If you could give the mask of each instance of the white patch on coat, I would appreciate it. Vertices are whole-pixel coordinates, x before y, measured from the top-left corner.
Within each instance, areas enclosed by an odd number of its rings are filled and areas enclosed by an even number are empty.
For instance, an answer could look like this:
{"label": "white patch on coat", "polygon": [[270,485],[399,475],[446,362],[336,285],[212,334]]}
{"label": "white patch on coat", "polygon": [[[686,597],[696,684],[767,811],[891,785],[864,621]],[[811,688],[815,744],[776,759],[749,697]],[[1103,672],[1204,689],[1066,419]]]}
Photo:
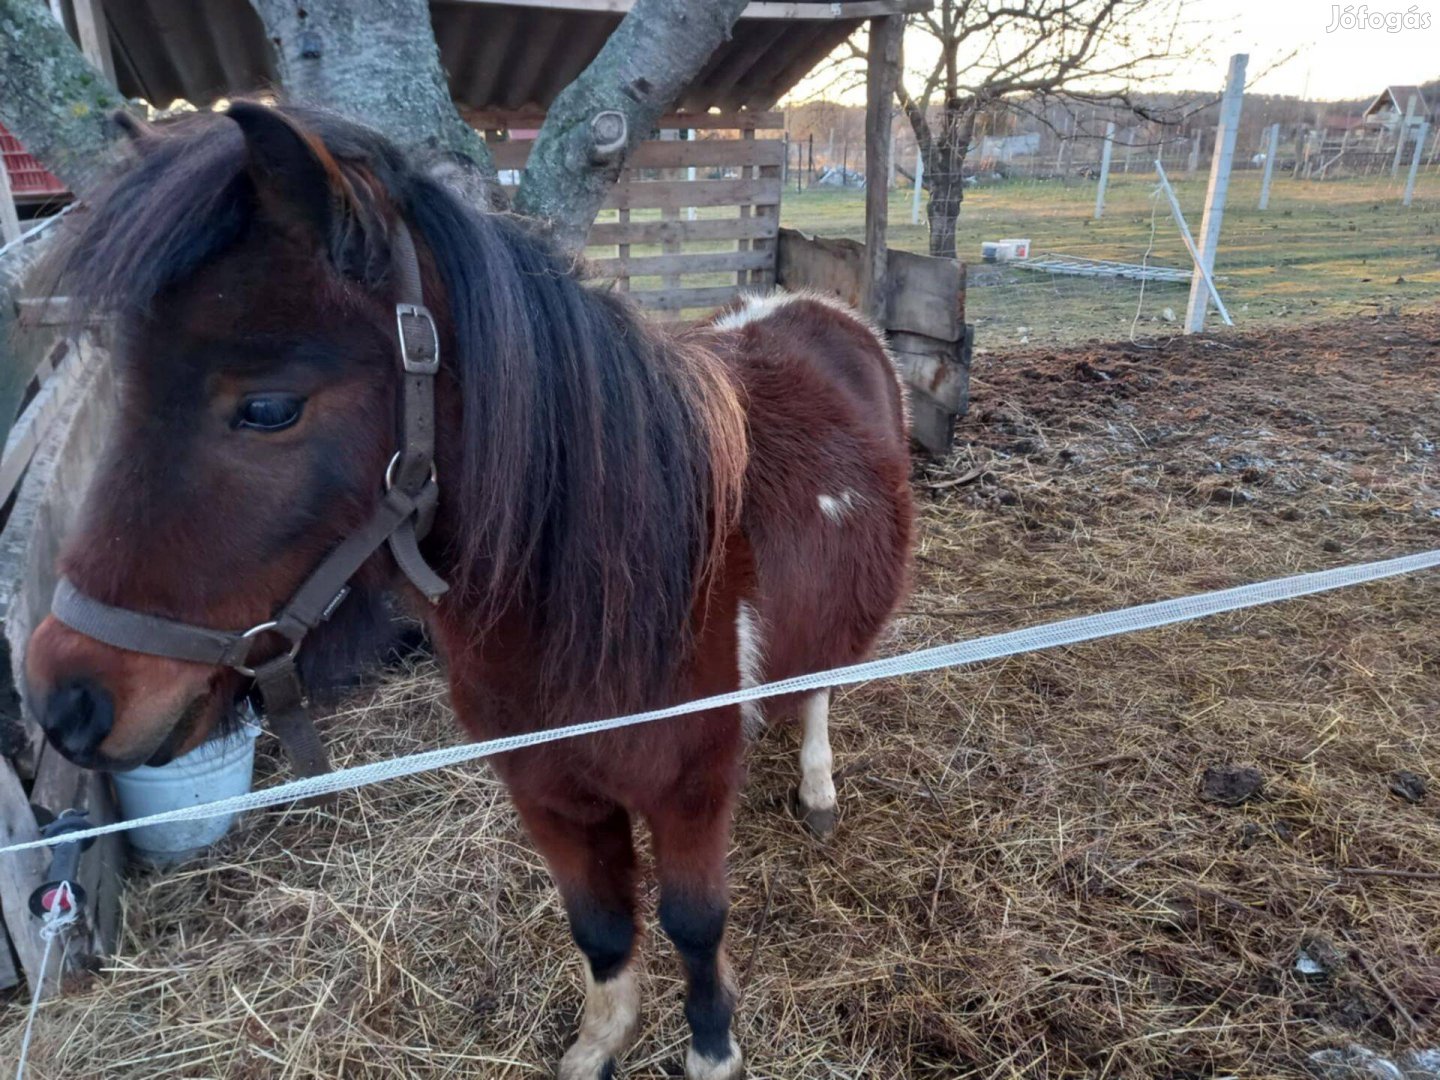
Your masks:
{"label": "white patch on coat", "polygon": [[804,699],[799,709],[803,730],[800,763],[801,778],[799,786],[800,801],[806,810],[829,810],[835,807],[837,799],[833,778],[833,756],[828,733],[828,715],[830,700],[829,688],[812,693]]}
{"label": "white patch on coat", "polygon": [[[740,600],[737,612],[737,646],[740,689],[747,689],[759,685],[763,682],[764,644],[761,621],[749,601]],[[759,700],[742,703],[741,708],[744,727],[747,734],[752,737],[757,736],[764,723],[763,705]]]}
{"label": "white patch on coat", "polygon": [[692,1045],[688,1052],[686,1062],[686,1080],[736,1080],[743,1075],[743,1057],[737,1043],[731,1035],[727,1056],[723,1059],[713,1060],[697,1052]]}
{"label": "white patch on coat", "polygon": [[766,295],[751,293],[740,297],[741,306],[724,314],[713,323],[715,330],[736,331],[748,325],[765,319],[786,305],[809,294],[801,292],[792,293],[776,291]]}
{"label": "white patch on coat", "polygon": [[579,1035],[562,1059],[558,1072],[558,1080],[596,1080],[607,1062],[627,1049],[637,1029],[639,1009],[639,990],[633,961],[613,977],[603,982],[596,982],[587,962],[585,966],[586,997]]}
{"label": "white patch on coat", "polygon": [[817,502],[820,510],[832,523],[839,524],[847,514],[863,502],[862,497],[852,489],[845,489],[836,495],[822,494],[817,497]]}

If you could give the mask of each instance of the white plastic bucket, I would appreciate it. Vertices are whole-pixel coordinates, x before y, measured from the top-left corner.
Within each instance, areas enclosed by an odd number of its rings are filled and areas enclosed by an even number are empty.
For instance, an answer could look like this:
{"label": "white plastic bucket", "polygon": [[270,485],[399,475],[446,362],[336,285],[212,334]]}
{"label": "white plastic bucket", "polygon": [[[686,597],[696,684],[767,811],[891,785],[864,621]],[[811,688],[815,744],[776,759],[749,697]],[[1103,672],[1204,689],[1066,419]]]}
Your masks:
{"label": "white plastic bucket", "polygon": [[[228,738],[211,740],[164,765],[156,767],[142,766],[112,775],[122,819],[128,820],[247,793],[252,788],[255,742],[260,730],[258,724],[247,719]],[[225,815],[189,821],[167,823],[133,829],[127,835],[139,857],[157,865],[177,862],[220,840],[230,828],[236,815]]]}

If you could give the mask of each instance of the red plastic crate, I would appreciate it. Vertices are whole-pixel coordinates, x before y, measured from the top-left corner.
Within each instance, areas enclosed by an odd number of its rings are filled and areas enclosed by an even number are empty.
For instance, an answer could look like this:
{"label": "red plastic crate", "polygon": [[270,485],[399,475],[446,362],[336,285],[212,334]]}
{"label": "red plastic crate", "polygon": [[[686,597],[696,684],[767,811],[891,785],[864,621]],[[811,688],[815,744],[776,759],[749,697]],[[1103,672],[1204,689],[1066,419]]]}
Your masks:
{"label": "red plastic crate", "polygon": [[54,196],[66,194],[68,190],[62,181],[49,172],[30,154],[26,152],[18,140],[0,124],[0,157],[9,176],[12,193],[15,197]]}

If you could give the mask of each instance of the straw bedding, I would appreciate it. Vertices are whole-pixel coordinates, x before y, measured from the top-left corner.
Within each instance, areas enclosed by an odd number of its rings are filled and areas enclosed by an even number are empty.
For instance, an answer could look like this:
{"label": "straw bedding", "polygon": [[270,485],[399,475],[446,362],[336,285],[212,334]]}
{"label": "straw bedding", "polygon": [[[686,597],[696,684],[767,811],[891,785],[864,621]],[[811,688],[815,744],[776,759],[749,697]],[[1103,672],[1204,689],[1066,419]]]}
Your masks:
{"label": "straw bedding", "polygon": [[[786,811],[799,742],[792,725],[773,726],[756,745],[734,846],[731,952],[744,989],[737,1031],[756,1077],[1303,1077],[1311,1052],[1358,1043],[1383,1053],[1440,1044],[1440,581],[1431,574],[1046,654],[852,689],[837,695],[832,721],[842,818],[832,841],[809,839]],[[976,357],[973,407],[951,459],[915,468],[921,516],[915,587],[882,650],[896,651],[1149,600],[1440,545],[1440,313],[1138,347],[1118,345]],[[126,895],[124,944],[111,964],[40,1015],[30,1077],[526,1077],[546,1075],[573,1029],[581,999],[579,967],[550,886],[493,777],[476,767],[403,780],[348,796],[333,810],[256,814],[207,859],[163,875],[136,873]],[[323,722],[337,761],[346,765],[453,740],[438,674],[422,663],[361,691]],[[646,931],[647,997],[640,1040],[625,1062],[628,1077],[678,1076],[684,1048],[677,965],[667,942]],[[22,1003],[8,1002],[0,1058],[14,1060]]]}

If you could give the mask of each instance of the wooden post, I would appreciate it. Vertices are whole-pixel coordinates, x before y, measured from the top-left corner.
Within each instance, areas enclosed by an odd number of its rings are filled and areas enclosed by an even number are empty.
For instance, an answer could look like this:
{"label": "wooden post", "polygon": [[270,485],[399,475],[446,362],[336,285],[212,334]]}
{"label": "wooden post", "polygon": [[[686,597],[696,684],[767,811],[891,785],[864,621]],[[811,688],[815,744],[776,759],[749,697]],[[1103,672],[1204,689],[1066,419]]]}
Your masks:
{"label": "wooden post", "polygon": [[918,225],[920,220],[920,210],[922,198],[924,174],[924,164],[923,153],[917,143],[916,158],[916,164],[914,174],[914,189],[912,199],[911,225]]}
{"label": "wooden post", "polygon": [[[1243,99],[1247,54],[1235,54],[1231,59],[1225,92],[1223,96],[1200,235],[1199,249],[1207,275],[1212,274],[1219,241]],[[1202,331],[1210,299],[1208,290],[1202,275],[1193,275],[1185,325],[1187,334]]]}
{"label": "wooden post", "polygon": [[1259,210],[1264,211],[1268,209],[1272,178],[1275,160],[1278,153],[1280,123],[1272,123],[1269,132],[1259,205]]}
{"label": "wooden post", "polygon": [[115,71],[108,29],[102,0],[73,0],[73,8],[82,52],[88,61],[113,84],[115,80]]}
{"label": "wooden post", "polygon": [[1393,157],[1391,175],[1392,179],[1397,178],[1404,147],[1409,133],[1418,103],[1418,95],[1412,93],[1409,97],[1403,118],[1398,128],[1395,152]]}
{"label": "wooden post", "polygon": [[1114,121],[1108,121],[1102,148],[1102,156],[1094,217],[1097,221],[1102,218],[1111,162],[1115,125]]}
{"label": "wooden post", "polygon": [[807,162],[808,182],[813,184],[815,178],[814,161],[814,135],[812,131],[808,136],[807,145]]}
{"label": "wooden post", "polygon": [[1424,147],[1425,141],[1429,133],[1429,121],[1422,121],[1416,137],[1414,152],[1410,166],[1403,198],[1403,205],[1407,207],[1412,205],[1415,187]]}
{"label": "wooden post", "polygon": [[0,245],[8,244],[16,241],[23,235],[9,179],[8,171],[2,161],[0,161]]}
{"label": "wooden post", "polygon": [[865,261],[862,277],[862,304],[864,312],[883,328],[885,323],[888,193],[884,180],[889,172],[893,107],[901,63],[901,48],[905,19],[903,15],[872,17],[869,27],[869,58],[867,71]]}

